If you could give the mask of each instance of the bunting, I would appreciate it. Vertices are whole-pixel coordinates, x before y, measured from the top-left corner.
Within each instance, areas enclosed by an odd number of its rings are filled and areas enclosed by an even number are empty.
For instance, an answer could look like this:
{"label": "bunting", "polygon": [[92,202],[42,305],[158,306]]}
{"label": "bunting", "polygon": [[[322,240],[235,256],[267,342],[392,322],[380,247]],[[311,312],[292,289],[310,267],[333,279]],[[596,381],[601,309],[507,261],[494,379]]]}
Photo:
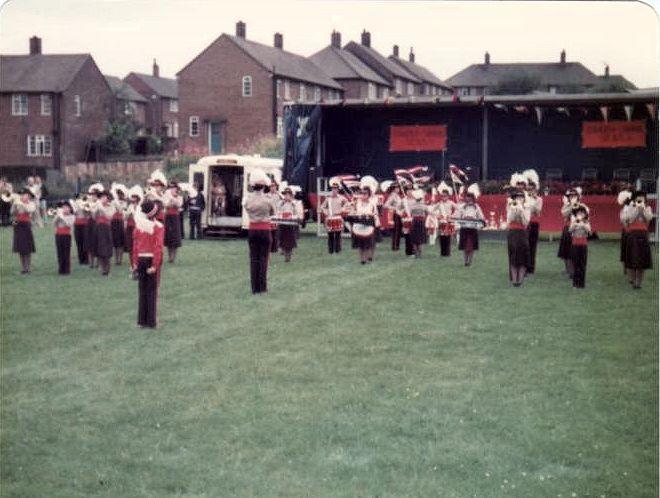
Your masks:
{"label": "bunting", "polygon": [[633,106],[631,105],[624,105],[624,110],[626,115],[627,121],[631,121],[633,110]]}
{"label": "bunting", "polygon": [[541,125],[542,121],[543,113],[543,109],[540,107],[537,106],[534,108],[536,113],[537,119],[538,124]]}
{"label": "bunting", "polygon": [[601,113],[603,117],[603,120],[607,122],[608,120],[608,107],[606,106],[601,106],[600,109]]}
{"label": "bunting", "polygon": [[558,113],[562,113],[566,115],[566,116],[570,116],[570,115],[569,111],[567,107],[559,107],[555,109]]}
{"label": "bunting", "polygon": [[652,120],[656,120],[655,104],[651,103],[648,103],[646,104],[647,110]]}

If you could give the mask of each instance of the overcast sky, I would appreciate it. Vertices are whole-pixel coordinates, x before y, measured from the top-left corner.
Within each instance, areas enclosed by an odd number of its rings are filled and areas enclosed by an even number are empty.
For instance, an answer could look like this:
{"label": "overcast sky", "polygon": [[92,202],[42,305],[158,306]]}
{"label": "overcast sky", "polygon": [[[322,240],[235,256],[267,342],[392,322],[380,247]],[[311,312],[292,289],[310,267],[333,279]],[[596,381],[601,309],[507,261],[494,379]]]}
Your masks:
{"label": "overcast sky", "polygon": [[27,53],[30,35],[42,36],[44,53],[91,53],[104,73],[124,77],[129,71],[150,72],[153,57],[157,59],[163,76],[173,76],[190,60],[223,32],[234,34],[236,20],[246,21],[248,39],[272,45],[274,32],[284,33],[284,49],[303,55],[310,55],[328,45],[333,28],[341,32],[343,43],[359,39],[363,28],[371,32],[372,46],[385,55],[391,54],[392,44],[398,44],[406,57],[410,46],[414,47],[417,61],[445,79],[472,63],[481,63],[486,49],[491,53],[491,62],[558,62],[561,49],[566,49],[568,61],[579,61],[600,75],[608,63],[612,74],[622,74],[639,87],[659,86],[658,19],[653,9],[639,2],[486,2],[306,0],[8,0],[0,12],[0,53]]}

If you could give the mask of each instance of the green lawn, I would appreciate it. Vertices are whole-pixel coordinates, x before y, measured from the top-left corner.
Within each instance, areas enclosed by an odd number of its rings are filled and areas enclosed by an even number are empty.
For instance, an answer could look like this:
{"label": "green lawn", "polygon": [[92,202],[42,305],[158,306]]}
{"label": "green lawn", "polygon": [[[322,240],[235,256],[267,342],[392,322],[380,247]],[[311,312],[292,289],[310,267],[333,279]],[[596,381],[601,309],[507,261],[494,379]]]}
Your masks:
{"label": "green lawn", "polygon": [[175,265],[165,265],[160,303],[161,328],[154,332],[135,327],[137,289],[126,268],[113,268],[109,279],[76,265],[70,277],[57,277],[51,228],[36,231],[38,251],[32,275],[20,276],[17,257],[10,253],[11,231],[0,231],[2,311],[2,497],[173,496],[259,496],[572,497],[653,497],[658,495],[658,282],[656,272],[648,272],[643,290],[633,291],[622,276],[616,242],[592,243],[585,290],[575,290],[561,272],[555,243],[541,244],[537,273],[518,289],[508,285],[505,244],[485,241],[471,268],[463,267],[460,252],[446,260],[428,248],[423,260],[411,260],[380,245],[373,265],[359,266],[357,253],[349,249],[334,258],[326,254],[325,241],[306,236],[289,264],[275,256],[269,276],[269,294],[255,297],[250,294],[246,240],[186,242]]}

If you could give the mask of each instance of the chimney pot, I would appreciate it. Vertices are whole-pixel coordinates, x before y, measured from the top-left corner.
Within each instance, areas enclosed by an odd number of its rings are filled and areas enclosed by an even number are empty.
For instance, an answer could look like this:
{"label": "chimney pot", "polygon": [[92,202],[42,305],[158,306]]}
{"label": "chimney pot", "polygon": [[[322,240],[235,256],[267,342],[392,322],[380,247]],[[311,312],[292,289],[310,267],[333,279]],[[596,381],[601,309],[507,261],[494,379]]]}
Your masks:
{"label": "chimney pot", "polygon": [[565,64],[566,62],[566,51],[564,50],[562,50],[560,54],[560,62],[561,64]]}
{"label": "chimney pot", "polygon": [[489,52],[485,52],[484,59],[485,66],[490,64],[490,56]]}
{"label": "chimney pot", "polygon": [[609,78],[610,74],[610,70],[609,65],[606,65],[604,74],[605,78]]}
{"label": "chimney pot", "polygon": [[159,67],[156,61],[156,59],[153,59],[153,62],[152,73],[154,77],[159,77]]}
{"label": "chimney pot", "polygon": [[331,35],[331,46],[335,48],[340,49],[341,47],[341,36],[340,32],[334,31],[334,29]]}
{"label": "chimney pot", "polygon": [[415,63],[415,55],[413,49],[413,47],[411,47],[409,55],[409,61],[413,63]]}
{"label": "chimney pot", "polygon": [[283,49],[283,35],[280,33],[275,33],[274,36],[274,47],[281,49]]}
{"label": "chimney pot", "polygon": [[36,36],[32,36],[29,40],[29,51],[30,55],[39,55],[42,53],[41,46],[41,38]]}
{"label": "chimney pot", "polygon": [[370,40],[371,42],[370,36],[370,32],[363,30],[361,37],[361,43],[363,46],[370,47]]}
{"label": "chimney pot", "polygon": [[394,45],[393,48],[393,56],[398,58],[399,56],[399,47],[398,45]]}
{"label": "chimney pot", "polygon": [[246,24],[242,21],[238,21],[236,24],[236,36],[245,39],[246,37]]}

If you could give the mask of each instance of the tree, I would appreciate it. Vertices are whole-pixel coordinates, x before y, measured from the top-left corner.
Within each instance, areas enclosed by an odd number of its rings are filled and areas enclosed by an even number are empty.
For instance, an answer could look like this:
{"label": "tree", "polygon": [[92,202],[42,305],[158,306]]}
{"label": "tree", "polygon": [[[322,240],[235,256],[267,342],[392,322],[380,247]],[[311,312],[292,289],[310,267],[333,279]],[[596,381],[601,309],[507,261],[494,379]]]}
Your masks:
{"label": "tree", "polygon": [[136,136],[135,128],[131,122],[122,120],[123,121],[111,121],[107,123],[105,135],[100,140],[104,153],[111,155],[131,154],[132,144]]}
{"label": "tree", "polygon": [[540,85],[540,78],[523,71],[514,71],[499,81],[497,85],[492,89],[492,94],[497,95],[510,95],[529,94],[538,89]]}

